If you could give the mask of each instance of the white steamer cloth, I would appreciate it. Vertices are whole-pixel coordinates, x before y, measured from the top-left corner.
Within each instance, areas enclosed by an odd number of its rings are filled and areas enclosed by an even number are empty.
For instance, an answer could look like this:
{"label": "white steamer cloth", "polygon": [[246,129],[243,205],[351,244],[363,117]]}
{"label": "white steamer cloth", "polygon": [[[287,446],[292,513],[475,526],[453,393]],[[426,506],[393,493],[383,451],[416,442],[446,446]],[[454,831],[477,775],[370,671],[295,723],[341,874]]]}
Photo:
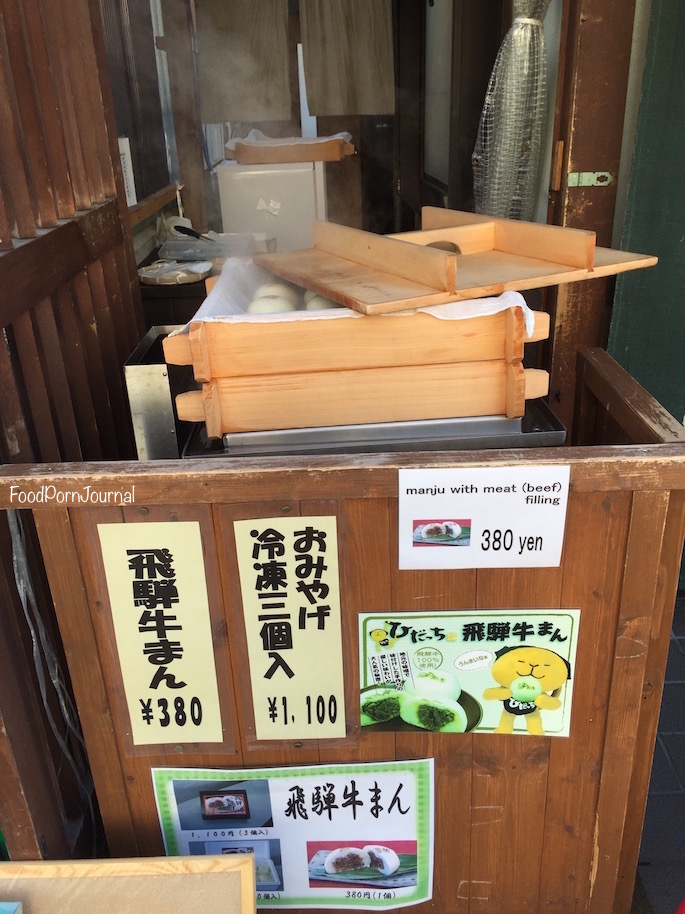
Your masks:
{"label": "white steamer cloth", "polygon": [[[300,310],[270,314],[246,314],[246,308],[253,298],[254,293],[261,285],[282,281],[270,273],[254,264],[251,259],[230,258],[226,262],[216,283],[192,320],[199,321],[242,322],[246,321],[268,323],[285,321],[359,319],[366,316],[348,308],[313,311]],[[395,317],[419,312],[429,314],[440,319],[456,320],[490,315],[514,306],[522,307],[527,336],[531,336],[534,328],[535,316],[519,292],[507,291],[497,297],[472,299],[388,314],[380,316]],[[187,326],[171,334],[187,332]]]}

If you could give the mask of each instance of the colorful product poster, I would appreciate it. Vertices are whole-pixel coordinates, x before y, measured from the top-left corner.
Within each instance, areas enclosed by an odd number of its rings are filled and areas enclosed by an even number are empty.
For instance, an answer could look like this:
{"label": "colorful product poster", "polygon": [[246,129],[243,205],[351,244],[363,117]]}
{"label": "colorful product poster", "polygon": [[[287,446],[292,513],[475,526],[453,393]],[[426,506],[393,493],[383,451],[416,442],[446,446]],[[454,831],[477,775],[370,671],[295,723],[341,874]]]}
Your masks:
{"label": "colorful product poster", "polygon": [[167,855],[254,853],[255,857],[257,904],[262,907],[395,908],[426,901],[432,897],[433,863],[433,759],[403,761],[239,770],[153,768],[153,785]]}
{"label": "colorful product poster", "polygon": [[220,710],[200,528],[197,522],[100,524],[98,530],[121,671],[134,745],[147,745],[173,742],[220,743],[224,741]]}
{"label": "colorful product poster", "polygon": [[518,733],[552,736],[570,736],[573,678],[580,614],[578,609],[510,609],[444,612],[360,614],[360,720],[363,727],[394,731]]}
{"label": "colorful product poster", "polygon": [[336,517],[315,516],[238,521],[234,523],[252,691],[256,735],[259,740],[341,738],[346,736]]}
{"label": "colorful product poster", "polygon": [[404,569],[452,569],[516,567],[557,567],[560,563],[565,529],[570,470],[569,466],[536,466],[409,469],[399,471],[399,568]]}

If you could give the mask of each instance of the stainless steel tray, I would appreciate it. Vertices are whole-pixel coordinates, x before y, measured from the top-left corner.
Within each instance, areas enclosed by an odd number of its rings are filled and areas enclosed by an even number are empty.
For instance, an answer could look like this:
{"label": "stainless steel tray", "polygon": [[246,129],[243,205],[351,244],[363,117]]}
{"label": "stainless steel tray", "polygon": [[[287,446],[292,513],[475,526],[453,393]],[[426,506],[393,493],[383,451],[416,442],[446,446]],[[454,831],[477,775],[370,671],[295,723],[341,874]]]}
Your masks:
{"label": "stainless steel tray", "polygon": [[227,434],[221,441],[207,442],[203,425],[199,425],[189,439],[183,452],[182,457],[215,456],[241,457],[410,451],[461,450],[490,448],[560,446],[566,442],[566,431],[544,401],[536,400],[527,402],[525,417],[514,419],[503,417],[476,417],[294,429]]}

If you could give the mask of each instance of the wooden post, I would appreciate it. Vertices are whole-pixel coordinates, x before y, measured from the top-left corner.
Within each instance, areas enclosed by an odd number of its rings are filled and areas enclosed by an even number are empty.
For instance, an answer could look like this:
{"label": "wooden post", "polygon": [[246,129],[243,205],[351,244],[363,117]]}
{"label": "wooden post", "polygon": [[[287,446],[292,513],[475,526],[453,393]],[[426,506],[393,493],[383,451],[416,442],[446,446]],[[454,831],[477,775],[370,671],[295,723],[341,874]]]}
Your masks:
{"label": "wooden post", "polygon": [[189,0],[167,0],[163,8],[165,43],[176,141],[184,210],[196,230],[203,232],[208,231],[207,203],[205,196],[202,122],[192,41],[193,30]]}
{"label": "wooden post", "polygon": [[[555,130],[556,160],[562,163],[551,183],[548,221],[559,225],[595,230],[599,246],[611,243],[633,31],[635,0],[565,0],[562,24],[560,72]],[[613,288],[612,280],[596,280],[590,283],[564,285],[551,295],[554,331],[550,369],[550,403],[560,420],[570,429],[573,415],[576,353],[583,348],[606,345]],[[568,176],[571,172],[609,172],[615,179],[608,185],[569,187]]]}

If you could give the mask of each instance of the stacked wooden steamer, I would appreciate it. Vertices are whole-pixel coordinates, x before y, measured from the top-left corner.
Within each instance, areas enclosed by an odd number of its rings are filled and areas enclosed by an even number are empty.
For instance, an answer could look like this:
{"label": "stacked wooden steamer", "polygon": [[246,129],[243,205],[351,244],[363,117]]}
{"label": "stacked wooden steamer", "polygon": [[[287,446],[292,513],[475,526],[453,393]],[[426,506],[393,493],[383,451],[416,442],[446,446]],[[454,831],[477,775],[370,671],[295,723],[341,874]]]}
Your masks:
{"label": "stacked wooden steamer", "polygon": [[522,310],[516,306],[491,315],[454,320],[439,319],[424,313],[396,313],[436,304],[499,294],[507,289],[522,290],[652,265],[656,258],[595,249],[594,233],[426,208],[422,231],[383,237],[329,223],[314,223],[314,248],[255,257],[255,262],[278,276],[366,315],[364,319],[276,321],[192,321],[188,333],[166,338],[163,345],[167,363],[191,365],[202,389],[178,395],[176,402],[179,419],[204,423],[210,439],[237,432],[478,416],[523,417],[526,399],[547,395],[549,377],[545,371],[522,368],[524,342],[546,339],[549,334],[549,315],[536,311],[534,332],[527,338]]}

